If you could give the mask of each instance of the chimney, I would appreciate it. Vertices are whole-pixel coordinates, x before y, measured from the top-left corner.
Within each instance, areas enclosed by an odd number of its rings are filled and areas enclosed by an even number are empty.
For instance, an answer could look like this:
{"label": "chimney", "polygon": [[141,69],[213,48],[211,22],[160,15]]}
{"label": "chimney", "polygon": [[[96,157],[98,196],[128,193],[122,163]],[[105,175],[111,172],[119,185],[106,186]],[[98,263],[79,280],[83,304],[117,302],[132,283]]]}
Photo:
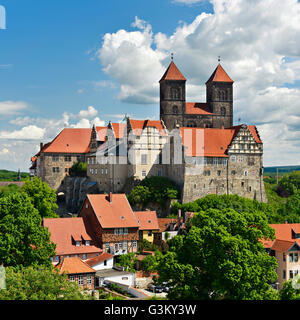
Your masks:
{"label": "chimney", "polygon": [[41,141],[40,146],[40,151],[41,151],[43,147],[43,143]]}
{"label": "chimney", "polygon": [[110,203],[112,203],[112,192],[109,192],[108,198]]}

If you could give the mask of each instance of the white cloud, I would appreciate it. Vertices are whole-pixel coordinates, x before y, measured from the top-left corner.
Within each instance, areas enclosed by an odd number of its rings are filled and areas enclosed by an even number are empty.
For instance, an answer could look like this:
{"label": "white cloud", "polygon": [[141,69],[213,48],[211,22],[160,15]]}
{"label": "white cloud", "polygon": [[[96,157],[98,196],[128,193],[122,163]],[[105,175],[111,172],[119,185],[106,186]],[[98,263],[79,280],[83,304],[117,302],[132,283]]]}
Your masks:
{"label": "white cloud", "polygon": [[89,106],[87,110],[81,110],[79,113],[79,117],[82,118],[90,118],[95,117],[98,113],[98,112],[93,106]]}
{"label": "white cloud", "polygon": [[0,139],[13,140],[39,140],[43,139],[45,134],[46,130],[45,128],[40,128],[34,125],[24,127],[20,130],[16,130],[11,132],[7,131],[1,131],[0,134]]}
{"label": "white cloud", "polygon": [[[300,78],[300,3],[296,0],[211,0],[214,12],[210,14],[200,12],[191,23],[180,22],[171,36],[160,32],[154,34],[150,24],[137,17],[131,26],[138,30],[119,30],[114,33],[105,34],[101,47],[97,54],[105,73],[118,83],[120,88],[118,98],[123,101],[142,104],[155,103],[159,99],[158,82],[170,62],[170,53],[174,52],[174,61],[187,79],[187,101],[205,101],[205,83],[217,65],[217,57],[221,55],[221,63],[234,81],[234,119],[242,118],[242,122],[258,125],[265,144],[265,155],[266,163],[282,162],[292,164],[300,160],[299,152],[300,142],[300,88],[294,85]],[[191,5],[194,0],[176,0]],[[273,157],[276,151],[279,157]]]}
{"label": "white cloud", "polygon": [[20,101],[0,101],[0,115],[6,116],[9,115],[14,115],[20,113],[20,111],[21,111],[28,108],[28,104],[26,102]]}

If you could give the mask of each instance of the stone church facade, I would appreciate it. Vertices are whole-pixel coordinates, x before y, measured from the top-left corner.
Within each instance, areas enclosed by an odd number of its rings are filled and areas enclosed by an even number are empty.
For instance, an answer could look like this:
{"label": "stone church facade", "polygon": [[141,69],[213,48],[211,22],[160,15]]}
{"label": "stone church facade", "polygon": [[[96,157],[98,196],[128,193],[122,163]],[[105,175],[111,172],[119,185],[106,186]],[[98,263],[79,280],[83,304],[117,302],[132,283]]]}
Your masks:
{"label": "stone church facade", "polygon": [[[160,120],[137,120],[127,117],[123,123],[110,123],[105,127],[94,127],[80,139],[78,133],[72,138],[71,131],[65,133],[66,128],[50,143],[35,156],[32,167],[38,176],[40,158],[62,159],[66,160],[66,155],[71,149],[74,153],[71,159],[77,159],[81,156],[87,163],[87,179],[97,184],[99,193],[118,192],[129,192],[131,187],[146,177],[154,176],[166,176],[175,182],[180,189],[182,202],[189,202],[210,194],[234,194],[267,203],[263,180],[263,144],[255,126],[245,124],[233,127],[233,81],[219,64],[206,83],[206,102],[186,102],[186,80],[173,61],[172,61],[160,81]],[[41,177],[57,190],[63,175],[54,169],[49,167],[46,171],[50,173],[48,178],[45,174]],[[63,162],[60,171],[67,177],[68,171]]]}

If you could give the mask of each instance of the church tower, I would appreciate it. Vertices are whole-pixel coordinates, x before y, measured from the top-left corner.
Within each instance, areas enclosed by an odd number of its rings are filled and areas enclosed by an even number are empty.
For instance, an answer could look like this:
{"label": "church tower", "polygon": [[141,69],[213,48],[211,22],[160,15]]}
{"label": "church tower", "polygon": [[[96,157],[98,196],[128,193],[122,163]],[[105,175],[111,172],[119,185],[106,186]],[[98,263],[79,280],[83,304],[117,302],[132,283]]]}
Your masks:
{"label": "church tower", "polygon": [[160,119],[164,121],[166,128],[170,131],[175,128],[177,124],[183,127],[186,99],[186,79],[179,70],[175,64],[172,60],[169,66],[160,81]]}
{"label": "church tower", "polygon": [[230,78],[221,65],[219,64],[209,79],[206,83],[207,103],[210,109],[213,114],[213,128],[229,127],[233,126],[233,85],[234,81]]}

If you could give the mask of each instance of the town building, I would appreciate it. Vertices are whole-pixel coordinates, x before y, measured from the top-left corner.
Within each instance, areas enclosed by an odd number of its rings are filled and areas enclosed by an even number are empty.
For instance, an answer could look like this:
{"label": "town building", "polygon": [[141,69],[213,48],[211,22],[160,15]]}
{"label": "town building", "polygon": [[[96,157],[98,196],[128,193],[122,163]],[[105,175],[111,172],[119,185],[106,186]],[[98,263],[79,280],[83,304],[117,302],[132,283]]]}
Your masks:
{"label": "town building", "polygon": [[104,253],[109,253],[115,255],[119,255],[133,252],[137,252],[139,236],[139,224],[127,199],[125,194],[110,194],[99,194],[87,195],[80,211],[79,216],[84,220],[87,229],[90,234],[93,234],[93,238],[96,239],[98,245]]}
{"label": "town building", "polygon": [[299,258],[300,252],[300,223],[292,224],[287,223],[283,224],[273,224],[269,225],[275,230],[275,240],[262,240],[263,245],[270,255],[275,257],[277,261],[278,266],[276,270],[278,277],[277,281],[279,290],[281,289],[285,281],[292,280],[300,273],[300,262]]}
{"label": "town building", "polygon": [[95,277],[96,271],[92,268],[86,263],[79,258],[75,257],[72,257],[68,258],[63,258],[61,262],[60,263],[56,265],[56,267],[59,271],[60,274],[67,274],[70,282],[76,282],[79,286],[81,289],[85,289],[94,290],[95,288]]}
{"label": "town building", "polygon": [[155,211],[135,211],[134,214],[136,217],[139,224],[139,240],[141,241],[146,240],[153,244],[154,240],[154,234],[159,231],[158,219]]}
{"label": "town building", "polygon": [[50,239],[56,246],[56,255],[51,258],[54,265],[62,261],[66,258],[76,257],[85,260],[95,257],[101,254],[102,252],[101,248],[97,246],[97,242],[93,238],[92,240],[91,234],[87,232],[85,224],[83,219],[80,217],[78,218],[44,218],[42,223],[45,228],[47,228],[50,233]]}

